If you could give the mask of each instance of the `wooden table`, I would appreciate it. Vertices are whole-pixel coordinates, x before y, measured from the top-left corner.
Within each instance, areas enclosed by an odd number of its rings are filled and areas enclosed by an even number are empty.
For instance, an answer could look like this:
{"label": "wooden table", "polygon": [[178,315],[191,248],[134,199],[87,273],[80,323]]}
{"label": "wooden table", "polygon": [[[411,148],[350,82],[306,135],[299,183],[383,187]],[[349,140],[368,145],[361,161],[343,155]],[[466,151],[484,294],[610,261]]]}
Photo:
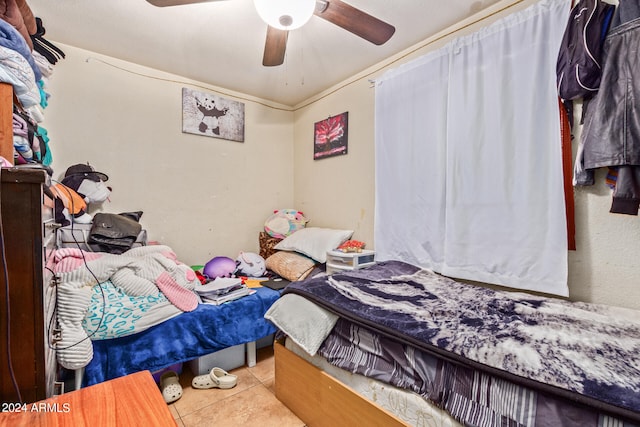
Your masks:
{"label": "wooden table", "polygon": [[0,412],[0,426],[73,426],[133,426],[137,427],[148,426],[176,426],[176,422],[163,399],[160,391],[149,371],[143,371],[67,393],[38,402],[23,405],[2,403],[0,410],[13,412]]}

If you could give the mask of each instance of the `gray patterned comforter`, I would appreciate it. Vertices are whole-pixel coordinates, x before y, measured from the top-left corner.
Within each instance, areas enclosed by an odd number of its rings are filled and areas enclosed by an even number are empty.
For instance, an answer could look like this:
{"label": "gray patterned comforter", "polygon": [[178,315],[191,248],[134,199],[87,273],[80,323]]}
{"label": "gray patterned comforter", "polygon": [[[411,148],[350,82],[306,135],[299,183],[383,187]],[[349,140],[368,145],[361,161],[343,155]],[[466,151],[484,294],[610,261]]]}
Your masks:
{"label": "gray patterned comforter", "polygon": [[366,269],[309,279],[289,285],[284,292],[298,294],[352,322],[445,361],[455,367],[466,368],[512,382],[554,398],[565,398],[582,405],[634,422],[640,421],[640,317],[637,311],[535,296],[523,293],[497,291],[458,282],[402,262],[387,261]]}

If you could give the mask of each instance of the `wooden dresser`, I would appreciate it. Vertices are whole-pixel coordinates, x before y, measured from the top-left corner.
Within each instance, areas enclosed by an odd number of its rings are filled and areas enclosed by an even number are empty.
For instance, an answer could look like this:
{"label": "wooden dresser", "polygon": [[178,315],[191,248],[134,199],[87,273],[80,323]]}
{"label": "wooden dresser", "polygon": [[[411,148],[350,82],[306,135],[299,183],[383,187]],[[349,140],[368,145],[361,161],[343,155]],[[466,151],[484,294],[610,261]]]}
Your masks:
{"label": "wooden dresser", "polygon": [[67,393],[36,403],[10,406],[0,413],[0,427],[69,426],[136,426],[173,427],[177,425],[154,380],[149,371],[142,371]]}
{"label": "wooden dresser", "polygon": [[[3,168],[0,172],[0,211],[4,249],[2,272],[0,279],[0,402],[20,402],[12,376],[12,372],[23,402],[35,402],[52,396],[56,371],[55,353],[50,347],[48,337],[55,301],[55,287],[50,285],[52,275],[45,267],[48,256],[53,248],[55,227],[52,210],[43,206],[43,185],[48,178],[46,172],[40,169]],[[11,361],[12,370],[8,368]]]}

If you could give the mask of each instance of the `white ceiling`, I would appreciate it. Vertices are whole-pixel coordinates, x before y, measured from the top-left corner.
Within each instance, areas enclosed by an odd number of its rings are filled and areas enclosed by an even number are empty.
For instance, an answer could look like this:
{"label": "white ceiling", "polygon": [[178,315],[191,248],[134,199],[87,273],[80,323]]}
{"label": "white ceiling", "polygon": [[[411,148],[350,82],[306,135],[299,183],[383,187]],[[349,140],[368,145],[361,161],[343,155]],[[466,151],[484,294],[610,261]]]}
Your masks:
{"label": "white ceiling", "polygon": [[182,76],[212,85],[292,106],[400,52],[497,2],[497,0],[344,0],[349,4],[395,26],[397,31],[385,45],[376,46],[316,16],[301,28],[290,32],[284,65],[276,67],[261,66],[267,25],[262,22],[254,8],[252,0],[228,0],[160,8],[141,0],[26,0],[35,15],[42,18],[47,40],[62,43]]}

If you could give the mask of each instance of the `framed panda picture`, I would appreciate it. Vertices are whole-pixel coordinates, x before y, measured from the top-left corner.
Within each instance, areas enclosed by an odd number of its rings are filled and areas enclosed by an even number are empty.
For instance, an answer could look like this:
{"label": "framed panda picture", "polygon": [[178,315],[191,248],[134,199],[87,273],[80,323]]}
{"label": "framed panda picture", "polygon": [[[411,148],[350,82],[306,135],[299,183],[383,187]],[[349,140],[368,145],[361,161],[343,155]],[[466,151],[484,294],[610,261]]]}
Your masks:
{"label": "framed panda picture", "polygon": [[240,142],[244,142],[244,132],[245,120],[243,103],[218,96],[214,94],[191,89],[182,88],[182,133],[187,133],[223,139]]}

